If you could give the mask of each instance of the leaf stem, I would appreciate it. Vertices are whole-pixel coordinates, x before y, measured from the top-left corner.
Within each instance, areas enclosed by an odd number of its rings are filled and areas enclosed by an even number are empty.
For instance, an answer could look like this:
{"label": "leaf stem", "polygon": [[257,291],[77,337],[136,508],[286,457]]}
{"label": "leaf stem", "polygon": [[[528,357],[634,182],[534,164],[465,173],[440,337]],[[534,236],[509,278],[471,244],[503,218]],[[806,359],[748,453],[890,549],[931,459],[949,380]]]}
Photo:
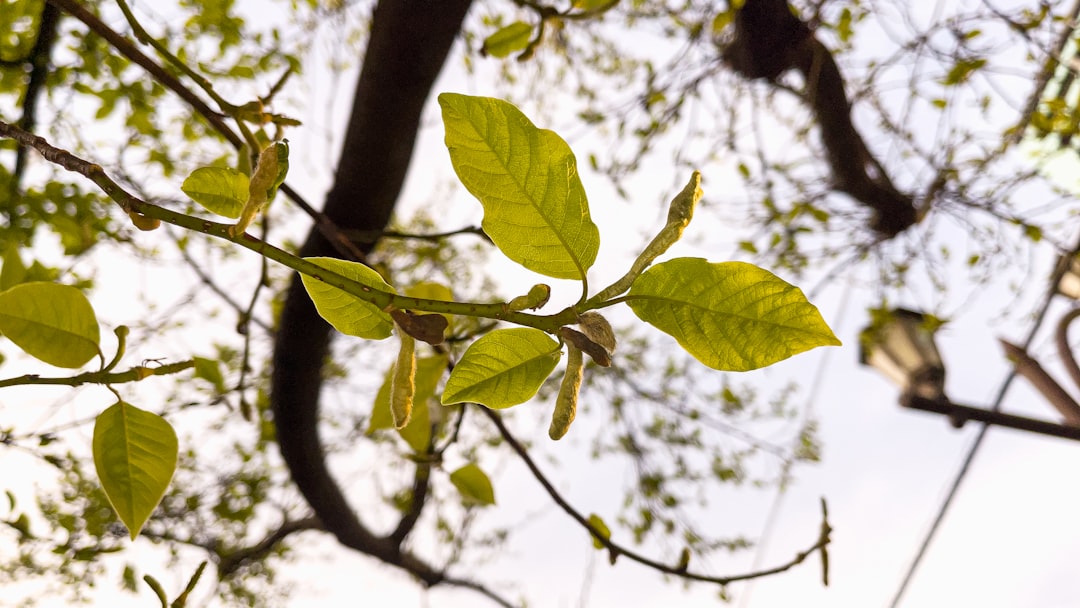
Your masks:
{"label": "leaf stem", "polygon": [[0,380],[0,388],[21,385],[63,385],[75,387],[85,384],[94,384],[109,385],[136,382],[151,376],[159,376],[175,374],[194,367],[194,359],[155,367],[151,367],[142,365],[131,368],[123,372],[116,372],[102,371],[88,372],[68,377],[42,377],[35,374],[31,374]]}
{"label": "leaf stem", "polygon": [[81,174],[92,181],[126,212],[157,219],[166,223],[232,242],[299,272],[338,288],[383,310],[399,309],[488,318],[536,328],[554,334],[561,326],[576,323],[577,313],[572,306],[552,315],[540,315],[508,310],[505,303],[478,303],[435,300],[398,295],[363,285],[298,257],[246,233],[234,236],[230,232],[231,224],[224,224],[188,215],[147,202],[131,194],[109,177],[101,166],[83,159],[65,150],[53,146],[45,139],[0,120],[0,135],[35,149],[47,160],[70,171]]}

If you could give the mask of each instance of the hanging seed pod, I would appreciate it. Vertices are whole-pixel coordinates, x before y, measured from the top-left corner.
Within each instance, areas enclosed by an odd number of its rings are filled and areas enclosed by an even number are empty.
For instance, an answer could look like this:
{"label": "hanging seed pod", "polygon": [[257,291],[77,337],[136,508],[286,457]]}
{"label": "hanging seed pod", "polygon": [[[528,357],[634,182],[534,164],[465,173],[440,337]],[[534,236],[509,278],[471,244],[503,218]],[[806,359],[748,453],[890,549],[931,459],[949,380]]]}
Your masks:
{"label": "hanging seed pod", "polygon": [[397,429],[404,428],[409,422],[411,416],[415,391],[416,370],[415,339],[399,327],[398,331],[401,342],[391,381],[390,405],[394,424]]}
{"label": "hanging seed pod", "polygon": [[566,368],[556,401],[552,419],[549,429],[549,437],[554,440],[559,440],[565,435],[576,416],[578,398],[583,375],[584,363],[582,352],[571,343],[567,343],[568,354]]}

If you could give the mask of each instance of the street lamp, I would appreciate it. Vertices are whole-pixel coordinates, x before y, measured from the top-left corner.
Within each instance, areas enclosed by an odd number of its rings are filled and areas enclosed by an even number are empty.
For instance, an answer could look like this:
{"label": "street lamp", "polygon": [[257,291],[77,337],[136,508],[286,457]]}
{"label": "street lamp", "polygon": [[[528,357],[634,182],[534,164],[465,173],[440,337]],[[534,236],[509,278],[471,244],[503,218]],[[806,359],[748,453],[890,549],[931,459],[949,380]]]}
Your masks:
{"label": "street lamp", "polygon": [[935,323],[924,314],[906,309],[894,309],[886,313],[884,317],[865,329],[861,336],[861,362],[877,369],[903,389],[903,400],[914,396],[933,401],[947,401],[944,392],[945,369],[934,340]]}
{"label": "street lamp", "polygon": [[1058,268],[1062,278],[1058,281],[1057,292],[1074,300],[1080,300],[1080,257],[1074,254],[1064,254],[1058,260]]}
{"label": "street lamp", "polygon": [[[1080,408],[1065,394],[1071,406],[1050,400],[1065,416],[1067,425],[1003,413],[999,411],[951,403],[944,393],[945,370],[934,340],[935,322],[928,315],[905,309],[894,309],[862,331],[860,360],[864,364],[877,369],[900,386],[903,391],[899,400],[902,407],[946,415],[954,427],[960,428],[969,420],[1080,441],[1080,417]],[[1018,372],[1033,381],[1045,395],[1040,380],[1050,379],[1046,373],[1012,351],[1008,354],[1018,365]],[[1065,393],[1058,386],[1058,392]]]}

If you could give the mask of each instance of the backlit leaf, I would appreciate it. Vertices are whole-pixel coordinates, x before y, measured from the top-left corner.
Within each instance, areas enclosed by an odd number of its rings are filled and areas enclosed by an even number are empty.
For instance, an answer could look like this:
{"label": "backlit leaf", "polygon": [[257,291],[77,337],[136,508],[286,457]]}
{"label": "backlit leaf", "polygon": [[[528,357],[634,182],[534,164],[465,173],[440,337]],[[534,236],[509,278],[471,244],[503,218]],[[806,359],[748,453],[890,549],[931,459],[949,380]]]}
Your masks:
{"label": "backlit leaf", "polygon": [[238,218],[249,196],[249,177],[236,169],[225,167],[202,167],[197,169],[186,178],[181,187],[182,191],[205,208],[215,214],[230,218]]}
{"label": "backlit leaf", "polygon": [[586,195],[578,173],[574,155],[564,140],[552,131],[537,128],[513,105],[498,99],[444,93],[439,96],[446,132],[446,142],[455,171],[468,190],[479,199],[484,209],[483,229],[502,252],[514,261],[540,274],[557,278],[581,280],[595,260],[599,247],[599,231],[590,218]]}
{"label": "backlit leaf", "polygon": [[[394,324],[390,316],[377,307],[346,292],[307,275],[301,275],[304,286],[315,305],[319,314],[336,329],[342,333],[363,338],[380,340],[389,337]],[[306,260],[362,284],[384,291],[394,291],[375,270],[360,263],[325,257],[311,257]]]}
{"label": "backlit leaf", "polygon": [[128,529],[132,540],[136,537],[163,496],[176,469],[178,454],[177,436],[169,423],[159,416],[120,401],[100,414],[95,423],[92,446],[95,466],[103,488],[115,512]]}
{"label": "backlit leaf", "polygon": [[[610,539],[610,530],[601,517],[595,514],[590,514],[588,521],[591,526],[597,530],[604,539]],[[599,539],[593,536],[593,546],[597,549],[603,549],[605,546]]]}
{"label": "backlit leaf", "polygon": [[801,291],[765,270],[751,264],[740,262],[712,263],[700,258],[678,258],[654,266],[638,277],[630,290],[627,303],[638,317],[674,337],[691,354],[708,367],[728,371],[743,371],[760,368],[819,346],[841,344],[815,307],[808,302]]}
{"label": "backlit leaf", "polygon": [[454,368],[447,382],[442,399],[443,404],[473,402],[497,409],[510,407],[524,402],[532,398],[555,367],[561,355],[560,345],[545,333],[534,328],[512,328],[496,330],[478,339],[468,348]]}
{"label": "backlit leaf", "polygon": [[99,353],[99,326],[92,306],[80,290],[74,287],[46,282],[32,282],[18,284],[0,294],[0,332],[30,355],[44,362],[58,367],[77,368],[82,366]]}
{"label": "backlit leaf", "polygon": [[481,53],[495,57],[502,58],[525,48],[531,39],[533,27],[527,23],[519,21],[501,28],[486,38],[481,48]]}
{"label": "backlit leaf", "polygon": [[489,477],[475,464],[469,463],[450,474],[450,480],[460,493],[465,504],[482,506],[495,504],[493,488]]}

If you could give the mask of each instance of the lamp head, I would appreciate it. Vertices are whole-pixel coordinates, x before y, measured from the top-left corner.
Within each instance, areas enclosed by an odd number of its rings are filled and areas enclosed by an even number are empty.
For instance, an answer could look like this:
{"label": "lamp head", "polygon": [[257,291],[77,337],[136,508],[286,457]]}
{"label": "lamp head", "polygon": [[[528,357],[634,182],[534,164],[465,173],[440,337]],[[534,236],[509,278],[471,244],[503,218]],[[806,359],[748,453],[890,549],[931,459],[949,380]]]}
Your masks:
{"label": "lamp head", "polygon": [[913,395],[932,400],[946,400],[944,392],[945,370],[934,340],[934,333],[942,322],[934,317],[906,309],[898,308],[877,313],[871,325],[864,329],[860,337],[860,362],[875,368],[902,388],[905,396]]}

